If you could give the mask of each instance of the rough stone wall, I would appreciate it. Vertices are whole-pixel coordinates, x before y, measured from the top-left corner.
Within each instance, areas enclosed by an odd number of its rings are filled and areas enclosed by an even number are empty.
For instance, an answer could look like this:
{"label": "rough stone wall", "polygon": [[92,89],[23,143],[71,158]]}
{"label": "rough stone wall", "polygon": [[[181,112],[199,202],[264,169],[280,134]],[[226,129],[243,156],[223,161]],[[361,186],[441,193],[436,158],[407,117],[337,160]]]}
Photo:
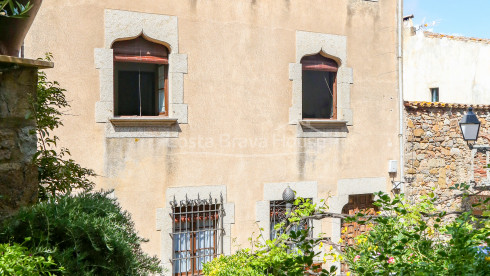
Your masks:
{"label": "rough stone wall", "polygon": [[[447,210],[458,210],[468,206],[459,199],[454,199],[456,191],[448,189],[455,184],[462,183],[472,183],[472,185],[482,186],[489,182],[488,176],[486,151],[471,150],[462,137],[459,125],[462,116],[466,112],[466,108],[420,107],[415,108],[406,104],[406,121],[405,168],[407,184],[406,193],[414,200],[433,191],[439,198],[439,208]],[[480,136],[490,134],[490,110],[486,108],[479,109],[475,107],[474,111],[481,123]],[[488,145],[489,141],[481,138],[475,143],[479,145]]]}
{"label": "rough stone wall", "polygon": [[8,215],[22,206],[34,203],[37,197],[37,169],[32,163],[32,158],[36,150],[36,136],[29,132],[35,128],[35,123],[32,117],[26,120],[26,115],[30,113],[32,106],[29,100],[36,96],[37,74],[37,69],[26,67],[6,67],[0,66],[0,197],[0,217]]}

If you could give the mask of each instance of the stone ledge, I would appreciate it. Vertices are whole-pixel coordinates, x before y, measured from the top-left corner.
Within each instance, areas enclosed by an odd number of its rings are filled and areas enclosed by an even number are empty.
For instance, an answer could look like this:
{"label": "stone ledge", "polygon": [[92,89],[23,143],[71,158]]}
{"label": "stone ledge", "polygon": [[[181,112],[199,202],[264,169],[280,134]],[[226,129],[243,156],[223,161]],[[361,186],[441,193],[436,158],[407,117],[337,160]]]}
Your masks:
{"label": "stone ledge", "polygon": [[37,60],[22,58],[12,56],[0,55],[0,63],[7,64],[13,64],[26,67],[35,67],[41,69],[52,68],[54,67],[54,63],[49,61]]}
{"label": "stone ledge", "polygon": [[115,117],[110,119],[110,121],[113,125],[118,126],[128,127],[133,126],[169,126],[173,125],[177,123],[177,118],[159,117],[154,116],[156,117]]}
{"label": "stone ledge", "polygon": [[324,128],[329,127],[339,127],[346,126],[348,122],[348,121],[339,120],[321,119],[304,119],[299,121],[300,124],[304,126],[310,127],[320,127]]}

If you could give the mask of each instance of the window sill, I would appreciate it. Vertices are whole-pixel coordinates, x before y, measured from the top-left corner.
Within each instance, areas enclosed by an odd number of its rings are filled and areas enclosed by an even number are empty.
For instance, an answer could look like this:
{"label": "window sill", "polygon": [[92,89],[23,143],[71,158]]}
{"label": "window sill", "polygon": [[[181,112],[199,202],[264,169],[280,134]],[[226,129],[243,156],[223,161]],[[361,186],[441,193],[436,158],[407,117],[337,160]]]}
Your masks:
{"label": "window sill", "polygon": [[331,127],[344,127],[347,125],[348,121],[339,120],[323,119],[304,119],[299,121],[299,122],[302,126],[309,127],[318,127],[322,128]]}
{"label": "window sill", "polygon": [[172,118],[156,116],[144,116],[142,117],[138,116],[130,117],[115,117],[109,120],[115,126],[121,127],[125,127],[156,126],[171,126],[177,123],[178,118]]}

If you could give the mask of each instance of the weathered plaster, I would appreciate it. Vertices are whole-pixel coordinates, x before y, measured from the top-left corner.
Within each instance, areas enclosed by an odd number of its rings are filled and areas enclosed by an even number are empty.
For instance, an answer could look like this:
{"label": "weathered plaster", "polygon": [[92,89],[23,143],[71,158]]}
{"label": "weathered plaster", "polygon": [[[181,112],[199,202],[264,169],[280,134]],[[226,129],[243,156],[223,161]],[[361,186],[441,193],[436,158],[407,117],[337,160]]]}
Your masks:
{"label": "weathered plaster", "polygon": [[423,30],[413,32],[411,21],[405,22],[403,53],[404,99],[410,101],[431,101],[430,88],[439,88],[439,101],[449,103],[472,104],[490,104],[490,67],[487,62],[490,58],[490,43],[481,42],[470,39],[466,41],[455,40],[448,36],[439,38],[435,37],[426,37]]}
{"label": "weathered plaster", "polygon": [[172,272],[172,264],[168,261],[172,258],[173,250],[172,239],[170,235],[172,232],[172,225],[173,223],[170,215],[172,211],[170,204],[174,199],[178,202],[182,200],[190,199],[205,198],[211,197],[211,198],[220,200],[221,195],[223,198],[224,206],[223,229],[224,227],[223,244],[223,254],[227,255],[231,255],[231,224],[235,224],[235,216],[234,203],[227,202],[227,188],[223,185],[218,186],[171,187],[167,189],[166,194],[165,208],[160,208],[156,210],[156,230],[161,232],[161,259],[164,267],[168,269],[167,273]]}
{"label": "weathered plaster", "polygon": [[141,34],[151,40],[165,44],[170,49],[169,62],[169,117],[178,119],[178,124],[188,124],[188,111],[187,106],[184,102],[184,74],[187,74],[188,63],[187,54],[178,54],[178,28],[177,17],[173,16],[116,10],[105,10],[104,16],[105,48],[98,48],[94,49],[95,67],[99,70],[100,92],[100,100],[96,103],[95,112],[95,119],[97,123],[106,123],[106,137],[111,138],[122,137],[178,137],[180,130],[179,126],[150,128],[146,126],[118,127],[114,126],[109,122],[114,116],[114,96],[113,53],[111,47],[114,41],[121,39],[134,38]]}
{"label": "weathered plaster", "polygon": [[[57,66],[49,71],[49,79],[61,81],[71,105],[70,115],[63,116],[64,126],[56,131],[61,140],[70,149],[74,159],[82,165],[93,169],[101,176],[94,179],[97,189],[114,189],[121,206],[131,214],[140,235],[150,241],[142,245],[145,252],[161,257],[161,252],[172,248],[162,248],[162,232],[155,230],[156,208],[165,208],[165,194],[168,187],[211,185],[227,185],[227,201],[235,203],[235,224],[230,228],[237,243],[247,247],[251,232],[256,232],[256,201],[263,201],[264,184],[291,181],[316,181],[320,195],[336,190],[337,180],[362,176],[386,176],[386,160],[398,159],[396,45],[396,32],[382,32],[387,29],[396,30],[396,1],[328,1],[312,9],[309,1],[268,0],[264,1],[161,1],[144,5],[137,1],[81,1],[75,6],[72,1],[45,1],[25,40],[26,56],[40,57],[48,48],[56,58]],[[95,103],[112,100],[113,88],[108,88],[106,95],[100,94],[100,69],[94,70],[93,49],[109,50],[105,45],[104,13],[108,9],[132,10],[141,13],[170,15],[178,18],[178,52],[171,47],[171,54],[188,54],[188,73],[171,73],[169,104],[188,104],[189,125],[178,122],[179,138],[160,138],[178,134],[156,130],[149,134],[156,138],[139,139],[143,133],[134,127],[108,136],[105,129],[112,132],[110,123],[94,123]],[[292,105],[293,82],[288,81],[288,63],[296,63],[296,30],[347,36],[347,65],[355,70],[355,84],[351,84],[351,107],[355,115],[355,123],[343,139],[297,139],[297,125],[289,125],[289,109]],[[185,95],[176,93],[176,78],[185,79]],[[102,59],[96,65],[111,69],[112,53],[108,53],[108,64],[104,65]],[[326,220],[321,231],[330,234],[331,224]],[[109,104],[106,109],[111,117],[113,106]],[[134,138],[105,138],[129,136],[134,133]],[[58,32],[49,32],[56,25]],[[145,36],[155,36],[145,30]]]}
{"label": "weathered plaster", "polygon": [[[341,121],[347,121],[346,125],[353,125],[353,118],[350,100],[350,87],[353,82],[353,72],[352,68],[347,67],[347,37],[339,35],[317,33],[300,31],[296,31],[296,62],[289,64],[289,79],[293,81],[292,88],[292,105],[289,110],[289,124],[298,124],[302,119],[302,66],[300,62],[304,56],[313,55],[322,52],[324,55],[337,61],[339,65],[337,77],[337,119]],[[329,128],[311,128],[297,127],[297,137],[304,138],[339,138],[346,137],[347,131],[347,127],[333,129]]]}

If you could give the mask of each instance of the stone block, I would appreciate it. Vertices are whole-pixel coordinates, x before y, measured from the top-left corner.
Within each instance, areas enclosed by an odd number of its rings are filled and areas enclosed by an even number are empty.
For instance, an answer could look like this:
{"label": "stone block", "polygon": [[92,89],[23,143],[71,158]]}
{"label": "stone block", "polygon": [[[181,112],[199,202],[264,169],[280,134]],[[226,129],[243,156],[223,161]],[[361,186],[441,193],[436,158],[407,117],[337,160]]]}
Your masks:
{"label": "stone block", "polygon": [[164,42],[170,46],[170,50],[175,53],[179,53],[178,44],[178,20],[176,16],[171,16],[152,13],[146,13],[118,10],[105,9],[104,20],[105,48],[110,49],[114,41],[123,38],[136,37],[143,33],[154,40]]}
{"label": "stone block", "polygon": [[187,74],[188,70],[188,59],[187,54],[170,54],[169,57],[169,72],[172,73],[183,73]]}
{"label": "stone block", "polygon": [[414,132],[414,136],[416,137],[420,137],[424,134],[424,130],[422,129],[415,129]]}
{"label": "stone block", "polygon": [[95,68],[98,69],[113,69],[113,63],[114,65],[113,56],[113,50],[111,49],[99,48],[95,48],[94,51],[94,58]]}
{"label": "stone block", "polygon": [[109,119],[113,117],[113,103],[111,102],[106,102],[98,101],[100,102],[96,102],[95,113],[95,121],[98,123],[105,123],[109,121]]}
{"label": "stone block", "polygon": [[292,80],[301,80],[302,78],[302,64],[300,63],[290,63],[289,66],[289,79]]}
{"label": "stone block", "polygon": [[173,104],[172,107],[170,117],[173,118],[177,118],[179,124],[187,124],[188,122],[188,113],[187,104]]}
{"label": "stone block", "polygon": [[184,78],[183,73],[170,73],[170,85],[169,89],[170,93],[170,97],[169,102],[173,104],[182,104],[184,101]]}
{"label": "stone block", "polygon": [[414,124],[412,120],[408,119],[407,120],[407,127],[414,129],[412,128],[414,128]]}

